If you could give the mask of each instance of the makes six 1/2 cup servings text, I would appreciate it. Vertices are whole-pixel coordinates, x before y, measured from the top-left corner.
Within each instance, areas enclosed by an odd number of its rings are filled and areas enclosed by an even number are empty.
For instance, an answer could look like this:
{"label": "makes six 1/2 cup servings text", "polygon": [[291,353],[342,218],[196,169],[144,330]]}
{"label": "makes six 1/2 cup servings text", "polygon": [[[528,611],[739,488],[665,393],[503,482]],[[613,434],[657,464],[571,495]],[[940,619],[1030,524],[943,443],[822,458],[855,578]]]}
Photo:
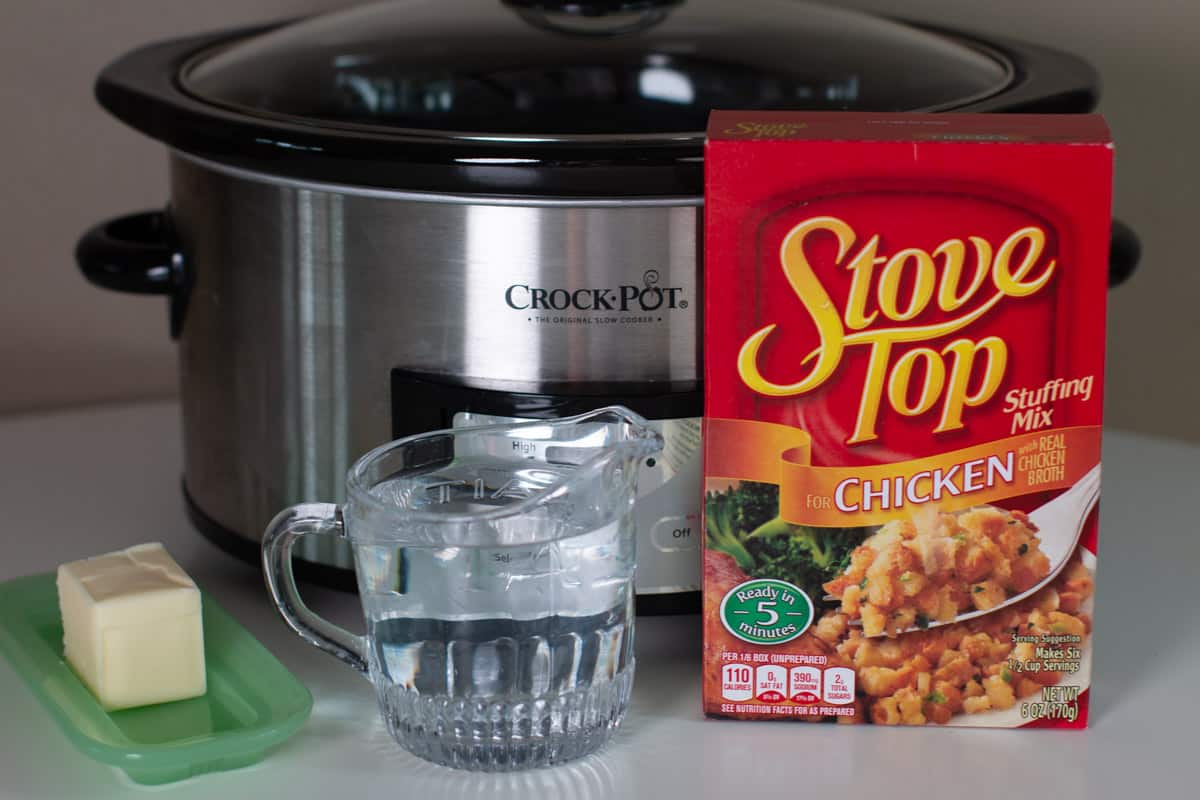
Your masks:
{"label": "makes six 1/2 cup servings text", "polygon": [[717,112],[710,121],[706,186],[704,710],[714,716],[855,723],[1083,727],[1088,705],[1102,393],[1112,154],[1108,131],[1099,116]]}

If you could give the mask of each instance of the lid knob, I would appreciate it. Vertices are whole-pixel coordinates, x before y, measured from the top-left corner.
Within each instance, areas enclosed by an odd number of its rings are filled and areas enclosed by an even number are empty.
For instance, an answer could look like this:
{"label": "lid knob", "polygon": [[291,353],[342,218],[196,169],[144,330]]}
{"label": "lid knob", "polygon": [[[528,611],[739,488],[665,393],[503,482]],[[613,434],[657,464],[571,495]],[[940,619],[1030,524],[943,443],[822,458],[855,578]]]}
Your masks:
{"label": "lid knob", "polygon": [[664,20],[672,7],[682,4],[686,0],[501,0],[524,20],[535,27],[563,35],[589,37],[612,37],[636,33],[655,26]]}

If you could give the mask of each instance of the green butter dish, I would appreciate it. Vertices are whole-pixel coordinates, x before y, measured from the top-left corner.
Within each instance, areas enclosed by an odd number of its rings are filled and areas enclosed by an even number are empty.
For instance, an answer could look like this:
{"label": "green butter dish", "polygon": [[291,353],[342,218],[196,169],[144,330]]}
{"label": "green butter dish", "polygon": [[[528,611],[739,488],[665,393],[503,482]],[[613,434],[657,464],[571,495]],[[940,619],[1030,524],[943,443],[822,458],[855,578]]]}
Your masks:
{"label": "green butter dish", "polygon": [[63,659],[63,634],[54,573],[0,582],[0,651],[75,746],[92,759],[123,769],[135,783],[161,785],[204,773],[240,768],[260,761],[270,749],[293,735],[308,718],[312,705],[311,693],[252,635],[203,592],[202,606],[208,693],[197,698],[107,713]]}

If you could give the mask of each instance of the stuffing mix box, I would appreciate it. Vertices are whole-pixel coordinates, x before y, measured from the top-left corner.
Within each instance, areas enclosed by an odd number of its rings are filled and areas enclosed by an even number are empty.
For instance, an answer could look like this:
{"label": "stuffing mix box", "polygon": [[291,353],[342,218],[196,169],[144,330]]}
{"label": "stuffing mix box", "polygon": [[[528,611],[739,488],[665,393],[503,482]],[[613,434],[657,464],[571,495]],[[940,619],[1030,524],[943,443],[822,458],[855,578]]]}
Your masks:
{"label": "stuffing mix box", "polygon": [[1097,528],[1112,151],[1108,130],[1099,116],[744,113],[714,113],[706,159],[704,710],[716,716],[999,727],[1084,727],[1087,717]]}

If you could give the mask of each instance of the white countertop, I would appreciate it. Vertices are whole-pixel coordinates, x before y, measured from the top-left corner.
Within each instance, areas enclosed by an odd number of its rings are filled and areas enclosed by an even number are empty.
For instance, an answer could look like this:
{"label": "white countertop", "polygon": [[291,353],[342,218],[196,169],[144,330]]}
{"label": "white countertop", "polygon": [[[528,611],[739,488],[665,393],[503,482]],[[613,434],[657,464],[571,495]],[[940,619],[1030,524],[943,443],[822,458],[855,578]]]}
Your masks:
{"label": "white countertop", "polygon": [[[1059,800],[1195,796],[1188,766],[1194,752],[1193,716],[1200,710],[1200,627],[1192,616],[1200,573],[1200,531],[1193,508],[1200,494],[1200,447],[1113,431],[1105,438],[1105,485],[1102,503],[1091,730],[1087,732],[886,728],[706,720],[700,712],[700,630],[697,616],[638,619],[638,671],[632,709],[613,743],[597,755],[563,767],[504,775],[470,774],[432,766],[400,751],[382,728],[369,682],[291,634],[271,607],[257,569],[227,555],[196,534],[185,517],[179,482],[181,459],[177,405],[167,403],[114,407],[0,420],[0,506],[5,531],[0,580],[53,570],[57,563],[146,541],[161,540],[200,584],[268,646],[313,691],[313,716],[299,733],[256,766],[151,788],[138,786],[114,769],[91,761],[76,751],[0,658],[0,798],[99,798],[162,794],[180,798],[497,798],[650,798],[897,797],[1013,798],[1025,795]],[[356,597],[305,586],[308,604],[335,620],[352,627],[358,612]]]}

